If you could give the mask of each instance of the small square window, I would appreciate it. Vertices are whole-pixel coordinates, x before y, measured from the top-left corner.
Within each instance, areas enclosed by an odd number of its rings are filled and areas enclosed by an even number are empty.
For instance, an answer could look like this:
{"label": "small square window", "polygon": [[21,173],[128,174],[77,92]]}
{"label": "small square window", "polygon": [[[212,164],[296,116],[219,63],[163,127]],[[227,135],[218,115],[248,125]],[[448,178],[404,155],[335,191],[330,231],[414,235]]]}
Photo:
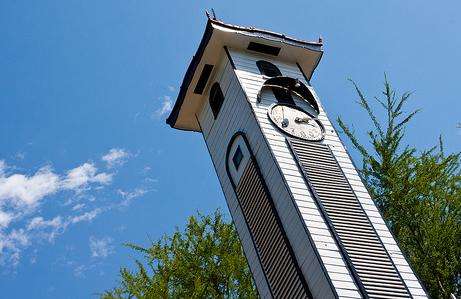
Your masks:
{"label": "small square window", "polygon": [[238,146],[234,154],[232,159],[235,169],[238,170],[243,158],[243,154],[240,148],[240,146]]}

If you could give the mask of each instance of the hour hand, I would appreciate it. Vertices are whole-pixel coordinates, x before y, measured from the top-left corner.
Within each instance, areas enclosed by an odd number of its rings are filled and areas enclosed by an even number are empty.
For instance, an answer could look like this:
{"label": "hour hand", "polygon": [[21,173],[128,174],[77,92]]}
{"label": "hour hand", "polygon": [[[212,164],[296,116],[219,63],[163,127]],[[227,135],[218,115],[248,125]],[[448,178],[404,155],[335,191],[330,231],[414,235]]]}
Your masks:
{"label": "hour hand", "polygon": [[301,118],[300,117],[296,117],[295,120],[296,123],[309,123],[310,119],[310,118],[305,117]]}
{"label": "hour hand", "polygon": [[283,119],[281,125],[282,123],[282,127],[287,127],[289,123],[289,120],[286,118]]}

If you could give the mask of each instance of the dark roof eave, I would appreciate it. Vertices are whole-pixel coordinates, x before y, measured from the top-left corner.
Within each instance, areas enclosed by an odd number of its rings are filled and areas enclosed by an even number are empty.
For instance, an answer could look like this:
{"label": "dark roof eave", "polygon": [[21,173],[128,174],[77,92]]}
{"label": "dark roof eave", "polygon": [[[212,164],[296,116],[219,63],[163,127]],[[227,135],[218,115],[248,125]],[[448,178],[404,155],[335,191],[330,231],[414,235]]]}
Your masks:
{"label": "dark roof eave", "polygon": [[211,19],[208,19],[205,31],[196,53],[193,57],[186,72],[181,85],[175,104],[169,116],[165,122],[173,128],[179,115],[180,109],[184,100],[188,88],[191,82],[197,67],[200,62],[206,47],[212,35],[213,29]]}

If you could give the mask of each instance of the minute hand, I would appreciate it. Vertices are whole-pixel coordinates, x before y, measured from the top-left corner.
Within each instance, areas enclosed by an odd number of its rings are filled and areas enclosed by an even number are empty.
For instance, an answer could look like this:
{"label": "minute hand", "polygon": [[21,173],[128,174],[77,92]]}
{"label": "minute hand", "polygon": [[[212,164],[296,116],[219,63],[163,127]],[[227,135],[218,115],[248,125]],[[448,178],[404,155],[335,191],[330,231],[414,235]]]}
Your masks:
{"label": "minute hand", "polygon": [[312,119],[305,117],[303,118],[297,117],[295,119],[296,124],[297,123],[310,123],[308,122]]}

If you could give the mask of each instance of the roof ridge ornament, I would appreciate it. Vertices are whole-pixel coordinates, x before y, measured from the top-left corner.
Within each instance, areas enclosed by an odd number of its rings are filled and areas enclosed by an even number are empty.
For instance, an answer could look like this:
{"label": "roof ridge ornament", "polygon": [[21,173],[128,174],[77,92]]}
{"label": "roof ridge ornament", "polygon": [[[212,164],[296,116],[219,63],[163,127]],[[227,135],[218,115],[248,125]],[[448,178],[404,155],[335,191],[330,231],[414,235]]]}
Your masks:
{"label": "roof ridge ornament", "polygon": [[205,9],[205,13],[208,19],[217,20],[218,20],[216,16],[216,14],[213,7],[212,9],[211,7],[211,16],[209,12],[209,11]]}

